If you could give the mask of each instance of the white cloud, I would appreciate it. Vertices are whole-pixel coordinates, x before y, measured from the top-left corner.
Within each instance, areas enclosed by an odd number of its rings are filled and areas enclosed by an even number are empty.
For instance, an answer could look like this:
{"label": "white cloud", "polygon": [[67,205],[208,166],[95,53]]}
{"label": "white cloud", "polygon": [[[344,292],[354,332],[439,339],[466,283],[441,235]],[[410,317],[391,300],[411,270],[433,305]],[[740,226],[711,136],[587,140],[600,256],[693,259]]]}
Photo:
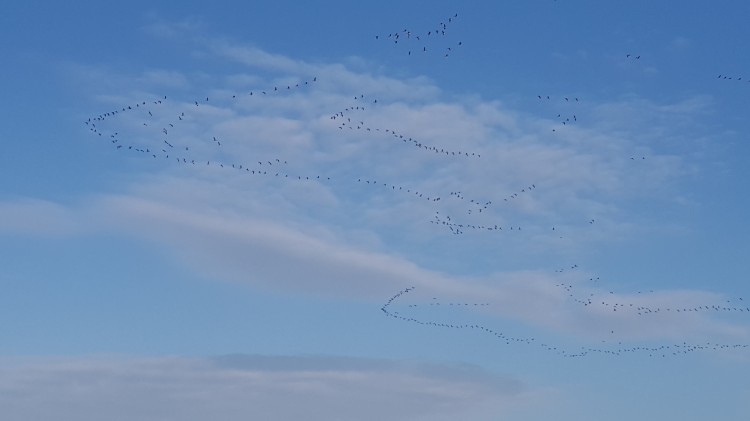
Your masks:
{"label": "white cloud", "polygon": [[337,357],[287,357],[235,355],[215,358],[156,357],[144,358],[35,359],[23,361],[5,360],[0,366],[0,405],[3,409],[3,419],[10,421],[77,420],[178,420],[183,421],[212,419],[233,420],[248,419],[305,420],[446,420],[465,416],[477,420],[494,419],[510,410],[528,409],[530,405],[542,405],[538,392],[531,392],[518,380],[490,373],[473,366]]}
{"label": "white cloud", "polygon": [[162,19],[157,15],[152,13],[147,15],[149,22],[141,28],[142,31],[156,38],[166,39],[174,41],[188,36],[191,40],[200,30],[204,28],[204,24],[200,20],[193,18],[186,18],[180,21],[170,21]]}
{"label": "white cloud", "polygon": [[0,233],[28,235],[54,236],[69,235],[80,232],[83,227],[78,219],[79,217],[67,207],[50,201],[29,198],[16,201],[0,202]]}
{"label": "white cloud", "polygon": [[314,66],[277,54],[273,54],[256,47],[244,47],[235,45],[221,44],[216,47],[215,52],[220,55],[241,62],[249,67],[258,68],[275,71],[280,71],[288,73],[294,73],[311,74],[316,70]]}
{"label": "white cloud", "polygon": [[177,71],[155,69],[153,70],[144,71],[143,75],[137,80],[137,84],[143,84],[149,86],[156,86],[177,89],[184,89],[189,87],[189,82],[186,76]]}
{"label": "white cloud", "polygon": [[[524,337],[535,337],[537,341],[586,344],[598,349],[629,349],[645,342],[659,346],[687,341],[691,344],[717,343],[730,345],[747,343],[750,334],[741,322],[746,313],[744,303],[716,293],[689,290],[625,291],[610,292],[591,282],[584,282],[586,272],[554,273],[540,270],[499,272],[487,275],[457,276],[420,266],[403,254],[381,251],[381,244],[356,235],[341,237],[335,230],[320,224],[303,225],[276,220],[270,217],[246,216],[231,205],[226,209],[211,200],[211,191],[175,181],[163,197],[108,196],[100,199],[87,208],[63,211],[87,222],[87,232],[105,231],[161,244],[181,264],[209,279],[240,283],[264,289],[369,301],[376,308],[397,291],[406,287],[415,287],[414,291],[393,302],[389,310],[407,318],[428,322],[440,320],[446,323],[478,323],[497,332],[521,322],[528,330]],[[469,315],[447,306],[426,313],[421,310],[430,304],[434,296],[442,302],[488,303],[481,307],[468,307]],[[26,215],[35,215],[39,212],[27,207]],[[224,197],[224,192],[213,192],[214,197]],[[600,345],[601,340],[619,343]],[[567,351],[575,351],[576,344]]]}
{"label": "white cloud", "polygon": [[670,41],[668,48],[675,51],[685,51],[690,49],[692,45],[692,41],[688,38],[683,36],[677,36]]}

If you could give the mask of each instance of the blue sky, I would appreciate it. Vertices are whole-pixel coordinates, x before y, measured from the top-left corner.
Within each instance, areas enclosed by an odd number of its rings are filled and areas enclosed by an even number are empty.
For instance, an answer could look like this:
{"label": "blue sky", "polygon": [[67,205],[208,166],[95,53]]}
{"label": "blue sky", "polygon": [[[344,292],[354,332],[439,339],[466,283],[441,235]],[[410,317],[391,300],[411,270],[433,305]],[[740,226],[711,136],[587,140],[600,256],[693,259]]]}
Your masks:
{"label": "blue sky", "polygon": [[0,196],[0,405],[9,419],[264,419],[521,420],[742,419],[750,410],[750,291],[747,285],[749,243],[746,103],[750,95],[750,64],[742,49],[750,5],[738,1],[704,2],[487,1],[331,2],[183,3],[178,7],[136,1],[125,4],[29,2],[2,5],[2,26]]}

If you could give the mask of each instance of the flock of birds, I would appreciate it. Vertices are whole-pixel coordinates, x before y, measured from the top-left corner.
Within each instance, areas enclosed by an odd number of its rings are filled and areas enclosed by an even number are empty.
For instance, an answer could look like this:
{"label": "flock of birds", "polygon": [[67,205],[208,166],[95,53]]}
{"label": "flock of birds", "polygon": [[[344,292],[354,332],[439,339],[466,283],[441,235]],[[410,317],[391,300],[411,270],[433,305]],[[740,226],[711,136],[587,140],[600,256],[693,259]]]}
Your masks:
{"label": "flock of birds", "polygon": [[576,96],[565,96],[558,98],[548,95],[537,95],[537,100],[546,104],[551,104],[557,107],[558,110],[553,118],[558,124],[558,126],[552,128],[553,133],[558,131],[560,125],[563,126],[573,125],[578,123],[578,115],[575,107],[579,105],[580,99]]}
{"label": "flock of birds", "polygon": [[[739,77],[728,76],[719,74],[717,77],[718,79],[729,80],[737,81],[742,82],[743,80],[741,76]],[[745,81],[750,82],[750,79],[745,79]]]}
{"label": "flock of birds", "polygon": [[[133,102],[90,117],[84,123],[94,136],[104,139],[116,150],[188,166],[201,166],[235,171],[256,177],[267,177],[319,183],[349,183],[368,191],[372,189],[407,195],[416,200],[426,201],[436,206],[452,201],[463,204],[466,213],[458,216],[436,210],[429,223],[443,228],[454,235],[464,235],[467,231],[522,234],[525,227],[513,223],[476,222],[472,219],[479,214],[490,214],[493,207],[513,204],[527,195],[534,195],[537,188],[536,183],[525,183],[514,190],[493,199],[468,197],[460,191],[430,192],[400,183],[379,179],[365,175],[342,179],[326,174],[305,174],[293,171],[288,158],[277,156],[258,156],[254,161],[241,161],[231,154],[219,152],[237,140],[208,135],[198,139],[187,134],[195,123],[200,124],[201,110],[214,105],[297,94],[314,87],[318,80],[317,75],[308,79],[244,92],[226,93],[214,97],[177,101],[164,96]],[[533,337],[522,337],[506,334],[497,329],[474,323],[454,323],[407,314],[393,307],[416,289],[411,287],[398,292],[380,308],[389,317],[405,322],[434,327],[471,330],[491,335],[506,344],[526,344],[567,357],[581,357],[594,354],[615,355],[638,353],[662,357],[706,350],[748,348],[743,344],[700,343],[626,347],[617,341],[614,346],[585,346],[578,349],[566,349],[562,346],[550,344]],[[435,145],[393,127],[383,127],[367,122],[367,110],[384,105],[376,99],[360,94],[353,96],[354,104],[327,115],[333,132],[351,134],[381,142],[385,140],[442,158],[467,160],[482,159],[481,152]],[[602,297],[595,292],[578,293],[578,287],[569,282],[560,282],[554,286],[562,289],[570,302],[594,311],[608,310],[645,317],[661,314],[691,314],[703,312],[750,313],[750,308],[741,298],[732,302],[685,306],[651,306],[638,299],[654,293],[640,291],[630,301],[620,301],[613,291]],[[394,46],[406,48],[407,54],[432,52],[440,42],[447,43],[439,53],[447,58],[464,42],[451,40],[449,30],[459,15],[455,14],[432,28],[419,32],[408,29],[375,36],[375,40],[391,42]],[[579,123],[581,98],[575,95],[559,97],[539,94],[535,100],[555,109],[550,120],[555,122],[552,131]],[[423,307],[453,309],[471,309],[480,311],[491,307],[493,303],[441,302],[436,297],[428,303],[413,302],[404,307],[413,312]],[[112,127],[118,118],[128,121],[119,130]],[[557,269],[556,273],[577,269],[577,264],[567,268]],[[582,222],[592,225],[596,219],[583,217]],[[640,60],[641,55],[627,54],[629,60]],[[719,75],[719,79],[742,81],[738,78]],[[645,160],[645,156],[631,158]],[[590,278],[594,284],[599,278]]]}
{"label": "flock of birds", "polygon": [[452,16],[442,21],[430,29],[419,31],[414,31],[409,28],[392,32],[385,35],[375,35],[376,40],[390,41],[395,47],[402,47],[406,48],[408,56],[420,54],[426,54],[433,51],[433,49],[437,49],[444,58],[449,58],[456,48],[463,46],[463,41],[448,41],[448,44],[437,47],[438,44],[445,44],[440,42],[450,38],[450,34],[449,27],[459,18],[457,13]]}
{"label": "flock of birds", "polygon": [[[191,124],[197,120],[200,109],[215,102],[237,101],[243,97],[263,98],[292,93],[315,84],[319,80],[316,76],[311,79],[284,86],[275,86],[242,93],[225,94],[223,98],[205,98],[172,102],[167,96],[139,101],[112,109],[88,118],[84,123],[93,135],[107,139],[115,149],[144,155],[153,159],[172,160],[178,164],[215,167],[240,171],[252,176],[264,176],[304,181],[325,182],[330,184],[346,182],[408,195],[431,202],[439,202],[443,197],[465,203],[467,214],[482,211],[493,202],[467,198],[459,192],[442,193],[422,191],[407,185],[373,179],[369,177],[359,177],[342,180],[329,175],[292,173],[288,160],[273,156],[265,156],[259,160],[251,162],[241,162],[231,155],[231,161],[205,158],[205,146],[220,148],[229,141],[213,135],[207,136],[196,145],[194,140],[186,140],[185,135],[180,129],[182,125]],[[370,126],[361,121],[353,121],[349,115],[352,111],[364,111],[366,107],[356,105],[336,112],[328,117],[331,122],[342,121],[336,127],[369,133],[382,139],[391,139],[403,145],[409,145],[419,150],[448,158],[481,158],[481,153],[448,149],[430,145],[391,128]],[[130,130],[126,136],[122,129],[112,129],[108,123],[116,117],[123,118],[128,115],[140,117],[135,124],[140,130]],[[169,110],[177,109],[182,110],[168,115],[160,109],[170,104]],[[503,200],[515,199],[519,193],[510,193]],[[358,101],[364,101],[364,93],[353,98]],[[371,102],[377,104],[377,98]],[[534,188],[533,183],[528,189]]]}
{"label": "flock of birds", "polygon": [[[452,150],[431,145],[398,132],[394,129],[390,128],[372,127],[363,120],[353,119],[347,115],[349,111],[365,110],[365,108],[357,106],[355,107],[349,107],[330,116],[330,120],[341,122],[337,127],[342,130],[347,129],[360,131],[373,134],[383,133],[391,137],[396,141],[402,142],[422,150],[447,156],[470,157],[480,158],[481,154],[473,152],[457,150]],[[360,98],[365,96],[361,94]]]}

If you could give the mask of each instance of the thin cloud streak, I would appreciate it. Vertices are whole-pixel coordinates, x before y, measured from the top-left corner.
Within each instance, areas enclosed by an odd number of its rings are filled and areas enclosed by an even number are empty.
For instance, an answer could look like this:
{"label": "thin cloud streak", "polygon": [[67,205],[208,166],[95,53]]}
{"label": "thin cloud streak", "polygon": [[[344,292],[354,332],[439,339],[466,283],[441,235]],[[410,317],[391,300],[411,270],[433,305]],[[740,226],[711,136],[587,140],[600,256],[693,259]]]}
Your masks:
{"label": "thin cloud streak", "polygon": [[88,420],[108,419],[113,420],[200,420],[217,416],[224,420],[244,420],[248,418],[286,420],[378,419],[409,420],[448,420],[460,414],[472,414],[478,420],[489,420],[518,407],[526,408],[534,402],[541,404],[540,395],[515,379],[486,372],[470,366],[359,358],[232,355],[212,358],[190,358],[184,357],[40,359],[21,361],[3,361],[0,365],[0,404],[4,409],[4,418],[11,421],[67,419]]}

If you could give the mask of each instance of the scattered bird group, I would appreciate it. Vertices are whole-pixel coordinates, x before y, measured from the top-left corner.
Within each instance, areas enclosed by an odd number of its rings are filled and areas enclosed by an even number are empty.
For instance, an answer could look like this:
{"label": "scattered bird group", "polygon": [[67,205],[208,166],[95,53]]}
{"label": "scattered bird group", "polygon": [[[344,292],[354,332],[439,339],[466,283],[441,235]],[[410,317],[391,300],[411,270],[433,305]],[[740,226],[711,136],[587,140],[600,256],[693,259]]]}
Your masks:
{"label": "scattered bird group", "polygon": [[439,37],[443,40],[449,37],[449,27],[459,18],[457,13],[438,24],[432,29],[424,30],[420,32],[413,31],[407,28],[389,33],[387,35],[375,35],[375,39],[391,42],[394,46],[406,48],[406,54],[409,56],[420,54],[426,54],[433,51],[433,49],[437,49],[444,58],[448,58],[453,53],[455,48],[463,46],[463,41],[453,41],[446,46],[444,45],[437,47]]}

